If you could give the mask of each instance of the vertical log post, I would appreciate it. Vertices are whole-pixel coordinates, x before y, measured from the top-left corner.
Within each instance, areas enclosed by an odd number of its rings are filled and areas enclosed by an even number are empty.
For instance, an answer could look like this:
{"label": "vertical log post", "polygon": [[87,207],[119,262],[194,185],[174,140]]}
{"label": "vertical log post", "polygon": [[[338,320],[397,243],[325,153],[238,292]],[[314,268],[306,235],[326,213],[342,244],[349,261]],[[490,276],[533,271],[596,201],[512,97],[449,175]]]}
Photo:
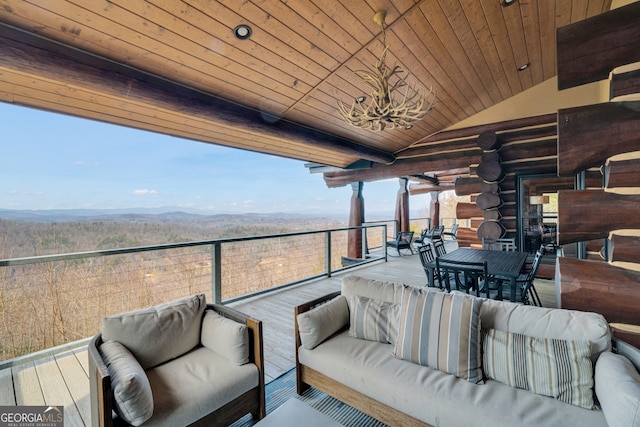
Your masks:
{"label": "vertical log post", "polygon": [[408,184],[408,178],[399,178],[399,185],[400,187],[397,194],[396,206],[395,219],[398,226],[398,232],[408,232],[410,227],[409,220],[409,195],[407,186]]}
{"label": "vertical log post", "polygon": [[[355,182],[351,184],[352,188],[352,192],[350,208],[349,227],[355,227],[362,226],[364,219],[364,200],[362,194],[363,182]],[[348,243],[347,256],[350,258],[363,258],[362,246],[362,229],[358,229],[356,230],[349,230],[348,235]]]}
{"label": "vertical log post", "polygon": [[431,227],[439,226],[440,206],[438,198],[440,191],[433,191],[429,193],[431,198],[430,205],[430,221]]}

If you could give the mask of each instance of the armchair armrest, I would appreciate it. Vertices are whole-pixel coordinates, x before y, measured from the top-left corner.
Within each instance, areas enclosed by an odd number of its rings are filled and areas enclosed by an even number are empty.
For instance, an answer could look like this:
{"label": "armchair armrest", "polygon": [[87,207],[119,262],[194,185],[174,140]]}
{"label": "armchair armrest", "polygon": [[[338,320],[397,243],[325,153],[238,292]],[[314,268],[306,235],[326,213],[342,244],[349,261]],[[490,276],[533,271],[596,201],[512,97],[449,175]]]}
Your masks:
{"label": "armchair armrest", "polygon": [[[302,340],[300,334],[300,326],[298,320],[299,315],[306,313],[319,306],[328,302],[341,295],[340,290],[315,299],[306,303],[294,307],[294,334],[295,346],[296,362],[297,390],[298,394],[302,394],[303,390],[303,384],[301,376],[302,371],[299,360],[299,349],[302,345]],[[348,322],[348,312],[347,314],[347,324]]]}

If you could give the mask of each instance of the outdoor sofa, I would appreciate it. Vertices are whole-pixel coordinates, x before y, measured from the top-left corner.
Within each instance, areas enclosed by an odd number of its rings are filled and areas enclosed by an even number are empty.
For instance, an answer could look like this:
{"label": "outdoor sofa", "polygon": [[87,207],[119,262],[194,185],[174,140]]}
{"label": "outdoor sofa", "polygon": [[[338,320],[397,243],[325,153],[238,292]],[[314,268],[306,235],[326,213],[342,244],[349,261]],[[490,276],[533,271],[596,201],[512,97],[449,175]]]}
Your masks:
{"label": "outdoor sofa", "polygon": [[249,413],[260,420],[265,414],[262,323],[230,308],[215,304],[206,304],[204,293],[161,305],[103,318],[101,332],[94,337],[89,346],[90,391],[92,426],[130,425],[161,426],[226,426]]}
{"label": "outdoor sofa", "polygon": [[296,307],[295,312],[297,388],[299,394],[311,385],[391,426],[563,426],[640,426],[640,351],[623,342],[618,342],[618,355],[612,351],[612,337],[609,326],[603,316],[594,313],[526,306],[504,301],[487,300],[458,292],[448,294],[432,288],[421,288],[351,276],[343,278],[342,290]]}

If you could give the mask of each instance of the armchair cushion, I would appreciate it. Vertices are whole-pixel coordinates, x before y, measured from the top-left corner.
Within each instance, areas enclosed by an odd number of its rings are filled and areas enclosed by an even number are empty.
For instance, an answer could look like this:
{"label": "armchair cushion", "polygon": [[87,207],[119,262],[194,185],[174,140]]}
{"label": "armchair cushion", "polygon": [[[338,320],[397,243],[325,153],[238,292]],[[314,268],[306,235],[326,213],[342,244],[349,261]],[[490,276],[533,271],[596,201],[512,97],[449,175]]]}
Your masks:
{"label": "armchair cushion", "polygon": [[308,311],[302,313],[297,316],[299,334],[302,346],[306,349],[313,349],[327,338],[347,325],[349,321],[349,308],[345,296],[339,295],[331,300]]}
{"label": "armchair cushion", "polygon": [[103,343],[99,349],[109,371],[114,398],[114,409],[121,418],[133,426],[139,426],[153,416],[154,407],[152,391],[147,375],[133,355],[119,342],[110,340]]}
{"label": "armchair cushion", "polygon": [[169,303],[104,318],[102,322],[102,336],[104,341],[115,340],[127,347],[145,370],[175,358],[191,350],[200,343],[201,327],[202,318],[206,303],[204,294],[198,294]]}
{"label": "armchair cushion", "polygon": [[400,305],[389,302],[378,300],[352,294],[350,304],[350,322],[349,335],[356,338],[385,343],[395,344],[398,334],[398,325],[399,321]]}
{"label": "armchair cushion", "polygon": [[249,344],[248,329],[246,325],[224,317],[212,310],[206,310],[203,318],[201,336],[201,344],[221,356],[238,365],[242,365],[249,362]]}
{"label": "armchair cushion", "polygon": [[608,425],[612,427],[640,427],[640,375],[631,362],[623,356],[609,352],[603,352],[597,360],[595,372],[595,389]]}

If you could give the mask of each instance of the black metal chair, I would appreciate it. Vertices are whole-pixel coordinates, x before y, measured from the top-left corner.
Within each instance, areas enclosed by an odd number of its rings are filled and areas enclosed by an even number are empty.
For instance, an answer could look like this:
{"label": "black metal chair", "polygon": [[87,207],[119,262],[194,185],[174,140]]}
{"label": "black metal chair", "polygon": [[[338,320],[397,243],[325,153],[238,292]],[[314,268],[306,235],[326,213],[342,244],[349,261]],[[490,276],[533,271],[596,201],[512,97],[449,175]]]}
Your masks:
{"label": "black metal chair", "polygon": [[[418,252],[422,266],[429,280],[429,270],[428,264],[436,260],[431,245],[427,243],[418,247]],[[434,271],[433,276],[433,282],[436,287],[441,287],[441,285],[436,271]],[[429,286],[429,281],[428,281],[426,286]]]}
{"label": "black metal chair", "polygon": [[441,238],[444,231],[444,226],[437,226],[430,229],[426,229],[422,231],[420,235],[415,241],[415,243],[420,244],[425,244],[429,241],[435,239]]}
{"label": "black metal chair", "polygon": [[436,255],[436,257],[444,256],[447,252],[445,247],[444,242],[441,238],[435,238],[437,239],[432,239],[432,244],[433,244]]}
{"label": "black metal chair", "polygon": [[391,247],[396,249],[398,253],[398,256],[403,256],[402,252],[410,251],[410,254],[414,254],[413,247],[413,238],[414,232],[410,231],[411,232],[401,232],[397,233],[395,240],[387,241],[386,244],[387,247]]}
{"label": "black metal chair", "polygon": [[[516,281],[516,293],[514,301],[529,305],[543,306],[534,285],[535,276],[540,265],[541,259],[544,252],[543,246],[535,254],[531,267],[526,275],[521,275]],[[492,278],[486,282],[489,290],[489,297],[493,299],[504,300],[511,300],[511,287],[508,281],[497,278]]]}
{"label": "black metal chair", "polygon": [[490,238],[482,237],[482,245],[483,249],[488,250],[511,251],[515,251],[516,249],[515,238]]}
{"label": "black metal chair", "polygon": [[459,226],[456,222],[454,225],[453,223],[451,230],[447,232],[443,232],[442,234],[444,240],[445,236],[449,236],[452,237],[452,240],[457,240],[457,231],[459,227]]}
{"label": "black metal chair", "polygon": [[444,288],[449,292],[452,290],[457,290],[468,293],[474,291],[476,296],[480,296],[481,292],[484,292],[486,297],[489,298],[489,289],[485,284],[488,278],[487,267],[487,262],[442,261],[440,258],[436,258],[436,273],[444,283]]}

